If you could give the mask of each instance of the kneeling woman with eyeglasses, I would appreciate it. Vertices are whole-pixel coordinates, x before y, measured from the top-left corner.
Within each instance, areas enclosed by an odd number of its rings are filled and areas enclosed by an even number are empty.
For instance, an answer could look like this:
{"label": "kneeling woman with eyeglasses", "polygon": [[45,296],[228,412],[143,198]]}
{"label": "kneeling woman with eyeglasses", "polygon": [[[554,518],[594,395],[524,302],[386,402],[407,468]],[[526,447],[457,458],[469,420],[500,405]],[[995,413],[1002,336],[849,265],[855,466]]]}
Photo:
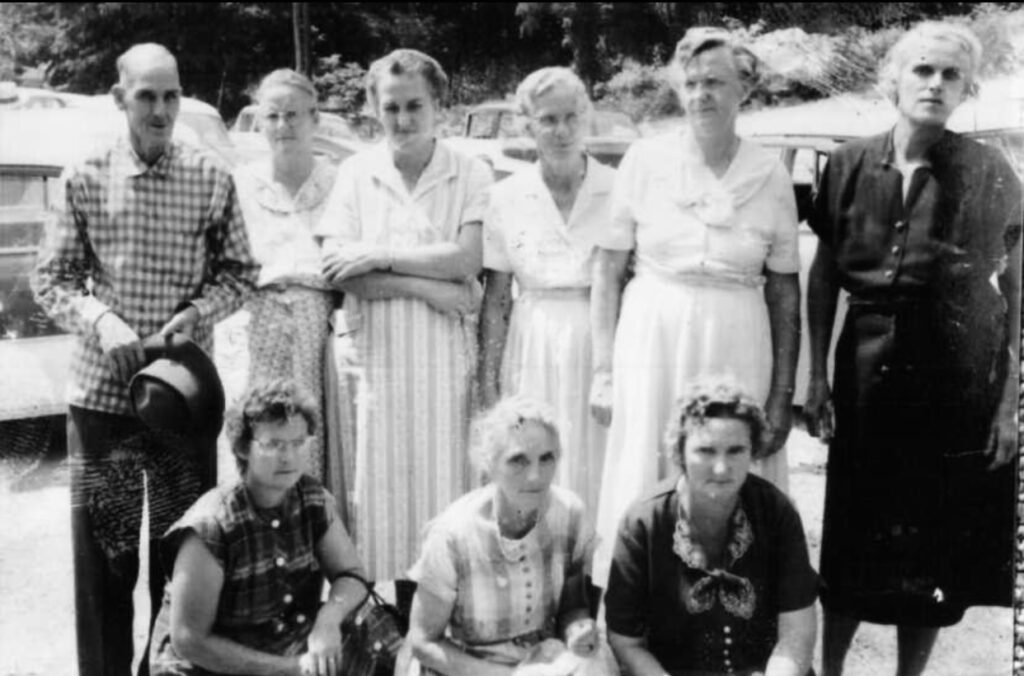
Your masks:
{"label": "kneeling woman with eyeglasses", "polygon": [[[200,498],[163,538],[163,552],[174,568],[156,624],[151,649],[151,674],[302,674],[322,676],[341,674],[341,623],[366,597],[362,581],[345,575],[366,576],[355,549],[337,515],[334,498],[314,479],[304,473],[307,447],[314,432],[315,402],[293,382],[281,379],[261,383],[249,390],[227,420],[227,432],[242,478],[234,484],[215,488]],[[321,604],[325,578],[331,582],[328,602]]]}
{"label": "kneeling woman with eyeglasses", "polygon": [[619,527],[605,602],[609,641],[624,670],[634,676],[713,676],[720,674],[802,676],[809,672],[816,631],[815,604],[818,577],[810,565],[801,519],[787,497],[767,481],[749,473],[751,462],[764,450],[765,417],[757,401],[732,383],[698,383],[678,401],[665,441],[683,472],[659,485],[630,507]]}
{"label": "kneeling woman with eyeglasses", "polygon": [[421,556],[409,575],[418,582],[407,639],[425,674],[489,676],[513,674],[517,676],[611,676],[619,672],[606,645],[600,640],[594,620],[589,616],[584,577],[592,550],[594,534],[579,496],[552,484],[562,451],[553,411],[534,400],[517,395],[501,401],[476,423],[474,451],[492,482],[459,498],[429,525]]}

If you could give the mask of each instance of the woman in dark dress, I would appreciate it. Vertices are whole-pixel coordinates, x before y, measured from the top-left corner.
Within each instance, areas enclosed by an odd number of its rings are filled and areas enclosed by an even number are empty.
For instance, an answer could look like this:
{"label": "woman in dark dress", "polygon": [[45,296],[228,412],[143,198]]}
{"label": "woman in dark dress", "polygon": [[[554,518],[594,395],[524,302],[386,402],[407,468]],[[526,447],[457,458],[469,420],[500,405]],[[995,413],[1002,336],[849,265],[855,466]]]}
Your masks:
{"label": "woman in dark dress", "polygon": [[[898,675],[922,673],[940,627],[958,623],[968,605],[1011,605],[1014,474],[1008,462],[1016,450],[1017,337],[1019,333],[1021,184],[1000,151],[967,140],[944,129],[951,112],[973,91],[982,48],[976,37],[960,25],[929,22],[914,28],[891,49],[880,77],[900,113],[895,128],[886,134],[846,144],[833,153],[821,183],[811,224],[820,241],[810,277],[808,297],[812,359],[807,408],[811,423],[830,437],[833,401],[835,421],[828,466],[821,567],[825,616],[823,674],[838,675],[859,621],[898,625]],[[826,363],[840,287],[850,293],[848,314],[835,354],[834,396],[830,394]]]}
{"label": "woman in dark dress", "polygon": [[758,401],[732,382],[698,382],[678,401],[665,442],[682,473],[654,487],[628,509],[618,531],[605,602],[609,642],[624,672],[636,676],[713,676],[731,674],[746,676],[803,676],[809,672],[816,631],[815,602],[819,580],[810,565],[804,533],[798,513],[783,493],[767,481],[749,473],[752,461],[765,451],[767,422]]}

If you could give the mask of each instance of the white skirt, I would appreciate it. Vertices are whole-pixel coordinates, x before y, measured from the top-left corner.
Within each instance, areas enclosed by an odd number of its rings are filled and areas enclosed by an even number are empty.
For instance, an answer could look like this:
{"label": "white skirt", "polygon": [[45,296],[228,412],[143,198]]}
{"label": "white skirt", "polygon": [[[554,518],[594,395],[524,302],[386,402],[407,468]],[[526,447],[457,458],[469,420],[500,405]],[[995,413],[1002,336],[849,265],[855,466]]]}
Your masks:
{"label": "white skirt", "polygon": [[[696,380],[711,376],[731,377],[760,402],[765,402],[770,388],[772,357],[770,326],[762,288],[724,282],[720,284],[671,279],[652,272],[640,272],[625,289],[615,340],[613,364],[613,407],[597,517],[598,546],[594,559],[593,583],[605,587],[619,522],[629,506],[647,490],[677,471],[672,452],[664,443],[665,432],[675,402]],[[785,492],[787,488],[785,448],[770,458],[755,464],[755,470]]]}

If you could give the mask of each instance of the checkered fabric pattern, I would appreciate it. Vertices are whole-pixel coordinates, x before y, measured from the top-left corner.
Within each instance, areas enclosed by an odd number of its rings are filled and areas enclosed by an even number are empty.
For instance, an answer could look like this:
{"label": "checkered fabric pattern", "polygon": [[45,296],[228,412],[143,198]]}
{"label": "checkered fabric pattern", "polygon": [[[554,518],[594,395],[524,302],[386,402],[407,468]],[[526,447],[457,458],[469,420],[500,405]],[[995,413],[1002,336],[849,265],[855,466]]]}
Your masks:
{"label": "checkered fabric pattern", "polygon": [[232,178],[215,160],[196,149],[174,143],[152,167],[141,161],[124,138],[111,148],[67,169],[60,183],[64,192],[61,212],[48,229],[46,243],[32,281],[38,302],[60,326],[78,335],[70,382],[69,403],[83,408],[121,414],[132,413],[126,386],[112,375],[103,356],[95,328],[96,321],[108,310],[117,314],[143,339],[157,332],[184,305],[190,303],[198,309],[201,318],[193,339],[210,353],[213,324],[236,310],[253,287],[259,267],[252,257]]}

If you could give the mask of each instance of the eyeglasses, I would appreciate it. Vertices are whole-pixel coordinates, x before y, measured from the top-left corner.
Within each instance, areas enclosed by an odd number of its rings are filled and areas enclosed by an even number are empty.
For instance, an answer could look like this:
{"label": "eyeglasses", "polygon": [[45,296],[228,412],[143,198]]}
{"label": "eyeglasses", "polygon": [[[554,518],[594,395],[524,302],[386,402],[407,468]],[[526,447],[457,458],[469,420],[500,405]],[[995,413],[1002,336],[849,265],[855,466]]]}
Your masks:
{"label": "eyeglasses", "polygon": [[280,455],[286,451],[299,452],[305,449],[309,444],[312,438],[310,435],[303,438],[291,441],[279,439],[264,440],[258,439],[253,439],[254,444],[269,454],[276,454]]}

